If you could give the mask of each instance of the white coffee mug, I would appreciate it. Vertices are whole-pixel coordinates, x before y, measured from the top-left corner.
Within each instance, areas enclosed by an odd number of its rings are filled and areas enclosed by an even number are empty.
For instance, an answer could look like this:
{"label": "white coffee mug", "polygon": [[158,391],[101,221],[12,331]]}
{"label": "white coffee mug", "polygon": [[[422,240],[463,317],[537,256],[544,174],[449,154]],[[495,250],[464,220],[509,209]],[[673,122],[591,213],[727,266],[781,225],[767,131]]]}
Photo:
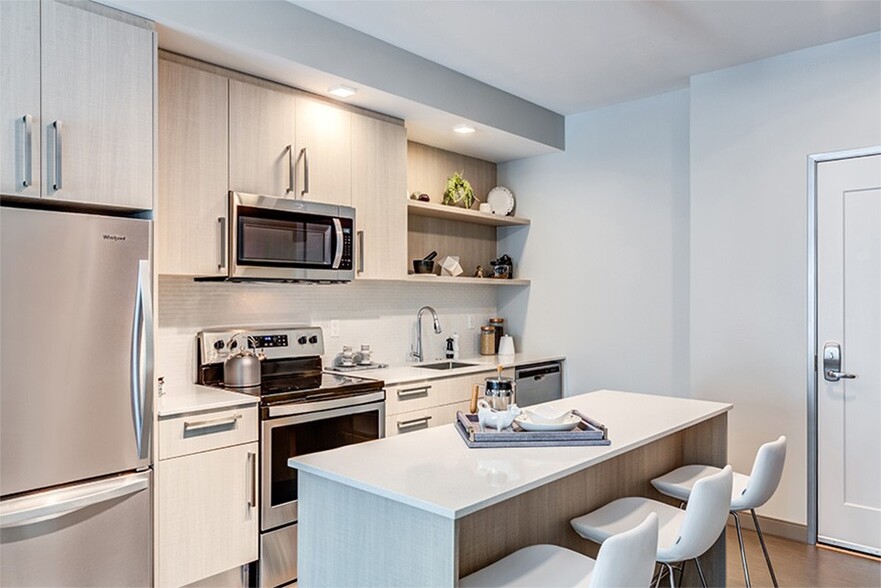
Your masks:
{"label": "white coffee mug", "polygon": [[492,208],[490,204],[485,202],[479,204],[479,211],[482,212],[486,213],[490,213],[492,212]]}
{"label": "white coffee mug", "polygon": [[503,335],[500,340],[498,354],[501,355],[514,355],[515,351],[513,338],[509,335]]}

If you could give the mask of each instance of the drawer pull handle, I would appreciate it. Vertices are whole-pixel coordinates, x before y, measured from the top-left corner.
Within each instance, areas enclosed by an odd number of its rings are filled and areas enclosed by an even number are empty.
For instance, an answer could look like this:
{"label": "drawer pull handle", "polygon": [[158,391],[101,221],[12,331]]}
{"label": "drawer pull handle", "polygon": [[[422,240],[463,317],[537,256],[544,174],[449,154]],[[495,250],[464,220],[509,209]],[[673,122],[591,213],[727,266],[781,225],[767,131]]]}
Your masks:
{"label": "drawer pull handle", "polygon": [[432,386],[425,386],[423,387],[399,390],[397,393],[398,399],[404,399],[414,397],[427,396]]}
{"label": "drawer pull handle", "polygon": [[406,421],[398,421],[397,426],[398,430],[402,429],[411,428],[420,425],[427,425],[431,419],[431,415],[419,418]]}
{"label": "drawer pull handle", "polygon": [[195,432],[202,431],[213,428],[224,427],[235,428],[238,420],[243,418],[243,414],[236,414],[229,417],[225,417],[200,421],[189,422],[187,421],[184,422],[184,434],[190,431]]}

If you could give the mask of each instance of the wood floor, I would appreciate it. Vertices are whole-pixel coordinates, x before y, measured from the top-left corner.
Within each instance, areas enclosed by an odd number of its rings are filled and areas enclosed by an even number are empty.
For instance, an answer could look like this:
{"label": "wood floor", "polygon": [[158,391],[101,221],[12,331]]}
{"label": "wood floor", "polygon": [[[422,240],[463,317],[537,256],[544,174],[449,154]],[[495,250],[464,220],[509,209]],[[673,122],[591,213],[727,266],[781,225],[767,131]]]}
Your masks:
{"label": "wood floor", "polygon": [[[766,541],[780,587],[881,587],[881,561],[808,545],[773,536],[765,535]],[[754,531],[745,530],[745,540],[751,583],[753,587],[766,587],[772,584],[757,536]],[[744,587],[744,580],[736,532],[730,525],[727,530],[727,587]]]}

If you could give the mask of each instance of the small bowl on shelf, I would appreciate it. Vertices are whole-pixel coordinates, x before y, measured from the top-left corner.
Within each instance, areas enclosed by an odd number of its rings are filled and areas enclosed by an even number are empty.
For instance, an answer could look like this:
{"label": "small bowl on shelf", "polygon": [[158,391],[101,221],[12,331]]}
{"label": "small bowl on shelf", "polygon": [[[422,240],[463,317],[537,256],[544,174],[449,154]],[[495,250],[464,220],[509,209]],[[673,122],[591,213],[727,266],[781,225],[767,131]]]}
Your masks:
{"label": "small bowl on shelf", "polygon": [[415,274],[430,274],[434,273],[434,268],[435,264],[434,260],[417,259],[413,261],[413,268]]}

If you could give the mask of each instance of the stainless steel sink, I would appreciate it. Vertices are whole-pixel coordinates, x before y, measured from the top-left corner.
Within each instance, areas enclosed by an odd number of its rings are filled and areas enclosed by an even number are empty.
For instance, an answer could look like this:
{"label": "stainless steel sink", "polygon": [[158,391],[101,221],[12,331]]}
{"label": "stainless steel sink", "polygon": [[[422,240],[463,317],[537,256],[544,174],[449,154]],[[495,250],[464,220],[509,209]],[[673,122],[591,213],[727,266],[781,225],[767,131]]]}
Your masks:
{"label": "stainless steel sink", "polygon": [[417,364],[413,367],[416,367],[437,370],[448,370],[466,367],[471,367],[479,364],[477,364],[453,361],[445,361],[443,362],[428,364]]}

